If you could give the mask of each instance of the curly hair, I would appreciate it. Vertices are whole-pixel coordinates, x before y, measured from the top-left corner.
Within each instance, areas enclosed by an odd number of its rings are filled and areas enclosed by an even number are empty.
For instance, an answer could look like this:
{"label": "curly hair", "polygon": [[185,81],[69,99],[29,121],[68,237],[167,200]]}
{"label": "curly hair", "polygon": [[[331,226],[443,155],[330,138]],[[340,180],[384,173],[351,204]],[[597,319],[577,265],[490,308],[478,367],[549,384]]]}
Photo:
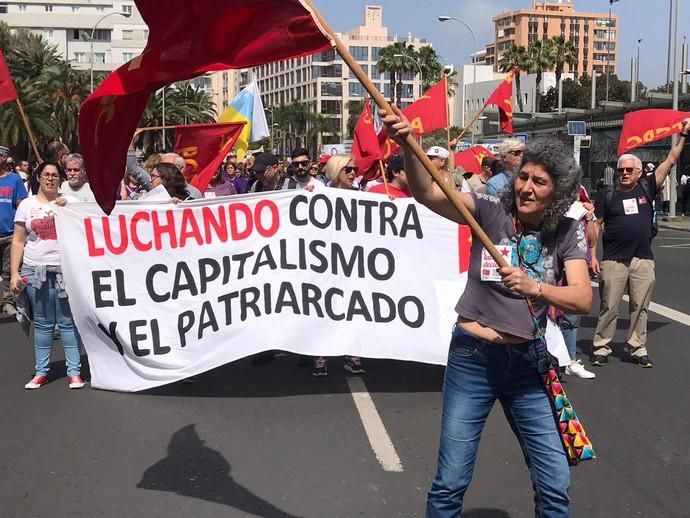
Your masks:
{"label": "curly hair", "polygon": [[67,180],[65,172],[57,161],[44,161],[37,167],[31,175],[28,181],[28,189],[33,195],[37,195],[40,185],[40,177],[44,169],[48,166],[52,166],[56,168],[59,174],[59,184]]}
{"label": "curly hair", "polygon": [[[527,145],[523,153],[520,168],[529,163],[540,166],[550,175],[554,185],[553,197],[550,205],[546,208],[542,223],[542,231],[549,233],[555,233],[564,216],[572,204],[577,198],[581,181],[582,170],[573,158],[572,151],[563,143],[553,138],[538,139]],[[517,175],[512,175],[501,196],[501,200],[507,212],[516,216],[515,182]]]}
{"label": "curly hair", "polygon": [[155,166],[155,171],[159,174],[162,184],[171,197],[175,197],[181,200],[185,200],[189,196],[186,187],[186,183],[184,177],[177,167],[173,163],[161,162]]}

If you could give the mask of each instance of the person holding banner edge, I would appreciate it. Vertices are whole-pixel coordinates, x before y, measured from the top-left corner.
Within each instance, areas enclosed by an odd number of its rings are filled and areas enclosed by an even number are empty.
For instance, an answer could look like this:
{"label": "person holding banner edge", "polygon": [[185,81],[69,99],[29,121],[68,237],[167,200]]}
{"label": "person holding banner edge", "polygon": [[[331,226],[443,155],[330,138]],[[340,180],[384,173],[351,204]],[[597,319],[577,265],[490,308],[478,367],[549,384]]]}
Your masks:
{"label": "person holding banner edge", "polygon": [[[512,259],[510,266],[491,271],[481,266],[490,263],[479,240],[473,241],[467,286],[456,307],[458,315],[451,342],[443,389],[443,412],[437,472],[428,495],[427,517],[457,516],[461,513],[464,495],[471,481],[481,430],[496,399],[500,400],[507,418],[520,443],[532,476],[537,516],[569,516],[569,467],[551,404],[537,368],[540,329],[535,328],[525,297],[536,307],[538,322],[542,322],[549,304],[571,313],[587,313],[591,307],[592,294],[586,261],[586,240],[579,224],[563,217],[578,193],[581,172],[565,145],[552,140],[537,140],[526,148],[516,175],[510,179],[501,199],[472,193],[459,193],[463,203],[504,255]],[[465,223],[464,219],[427,173],[412,149],[404,145],[408,182],[414,197],[439,215],[458,223]],[[401,143],[413,131],[409,123],[395,107],[393,113],[386,113],[384,118],[390,137]],[[567,286],[556,286],[557,282],[565,278]]]}

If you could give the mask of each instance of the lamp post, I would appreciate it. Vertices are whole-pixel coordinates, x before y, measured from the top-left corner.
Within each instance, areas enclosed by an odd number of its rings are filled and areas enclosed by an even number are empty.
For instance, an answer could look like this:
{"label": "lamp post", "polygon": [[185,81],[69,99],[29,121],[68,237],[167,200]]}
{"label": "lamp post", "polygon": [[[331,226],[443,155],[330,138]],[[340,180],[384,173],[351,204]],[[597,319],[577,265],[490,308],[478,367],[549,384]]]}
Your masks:
{"label": "lamp post", "polygon": [[92,94],[94,90],[94,37],[98,24],[108,17],[118,15],[127,18],[131,17],[131,13],[119,12],[113,12],[105,15],[99,18],[94,25],[91,31],[90,40],[90,90]]}
{"label": "lamp post", "polygon": [[[471,34],[473,42],[473,54],[476,54],[477,50],[476,39],[474,32],[470,26],[464,21],[458,18],[450,16],[439,16],[438,19],[441,23],[449,20],[453,20],[458,22],[465,26]],[[476,60],[472,63],[473,67],[473,76],[472,93],[474,94],[476,87],[476,72],[477,66]],[[466,112],[463,108],[463,127],[466,123]],[[472,136],[472,143],[474,143],[475,138],[473,131]],[[463,83],[464,81],[464,73],[463,75]],[[463,102],[463,106],[467,103]]]}
{"label": "lamp post", "polygon": [[393,57],[400,58],[405,58],[409,59],[414,62],[418,69],[420,78],[420,82],[419,95],[418,97],[421,97],[423,92],[422,93],[423,87],[423,75],[421,67],[418,61],[413,57],[409,55],[405,54],[394,54]]}
{"label": "lamp post", "polygon": [[610,7],[609,10],[608,26],[607,37],[608,42],[607,46],[606,61],[606,95],[605,97],[607,103],[609,99],[609,86],[610,70],[611,66],[610,62],[611,42],[612,13],[612,9],[613,3],[620,1],[618,0],[609,0]]}
{"label": "lamp post", "polygon": [[[673,71],[673,84],[672,109],[678,111],[679,81],[684,73],[679,71],[677,50],[678,44],[679,16],[679,1],[675,0],[675,25],[673,35],[673,61],[672,65]],[[676,188],[677,182],[677,166],[674,165],[669,176],[671,194],[669,202],[669,217],[676,217],[676,212],[677,192]],[[672,141],[672,147],[676,144],[679,138],[678,135],[674,135]]]}

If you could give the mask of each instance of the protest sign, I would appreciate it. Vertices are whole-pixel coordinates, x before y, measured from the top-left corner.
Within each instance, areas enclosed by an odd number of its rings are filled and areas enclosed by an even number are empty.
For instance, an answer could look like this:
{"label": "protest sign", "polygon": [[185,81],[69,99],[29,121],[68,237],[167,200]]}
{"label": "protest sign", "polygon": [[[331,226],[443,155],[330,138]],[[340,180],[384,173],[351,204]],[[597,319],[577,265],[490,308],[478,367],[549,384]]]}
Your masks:
{"label": "protest sign", "polygon": [[444,365],[454,316],[453,308],[465,285],[459,249],[468,252],[457,225],[436,215],[409,199],[390,200],[380,195],[337,189],[323,189],[313,192],[285,191],[208,199],[178,204],[140,201],[118,203],[109,217],[96,204],[74,203],[58,209],[57,224],[65,279],[74,317],[89,357],[93,387],[121,391],[138,391],[177,381],[264,350],[279,349],[307,355],[337,356],[347,354],[371,358],[391,358]]}

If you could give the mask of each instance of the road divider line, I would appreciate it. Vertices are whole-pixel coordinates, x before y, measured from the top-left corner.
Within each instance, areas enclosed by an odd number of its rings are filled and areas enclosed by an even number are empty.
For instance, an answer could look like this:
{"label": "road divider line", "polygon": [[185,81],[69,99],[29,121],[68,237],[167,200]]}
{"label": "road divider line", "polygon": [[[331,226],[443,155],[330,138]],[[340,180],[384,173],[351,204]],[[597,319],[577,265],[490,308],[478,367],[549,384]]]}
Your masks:
{"label": "road divider line", "polygon": [[[681,312],[672,308],[650,301],[648,310],[667,318],[690,327],[690,315]],[[623,295],[623,300],[627,303],[629,303],[629,295]],[[598,283],[593,281],[591,282],[592,286],[598,288]]]}
{"label": "road divider line", "polygon": [[372,449],[378,461],[385,471],[394,472],[402,472],[403,468],[402,464],[393,444],[373,401],[362,379],[360,378],[348,377],[347,380],[350,391]]}

